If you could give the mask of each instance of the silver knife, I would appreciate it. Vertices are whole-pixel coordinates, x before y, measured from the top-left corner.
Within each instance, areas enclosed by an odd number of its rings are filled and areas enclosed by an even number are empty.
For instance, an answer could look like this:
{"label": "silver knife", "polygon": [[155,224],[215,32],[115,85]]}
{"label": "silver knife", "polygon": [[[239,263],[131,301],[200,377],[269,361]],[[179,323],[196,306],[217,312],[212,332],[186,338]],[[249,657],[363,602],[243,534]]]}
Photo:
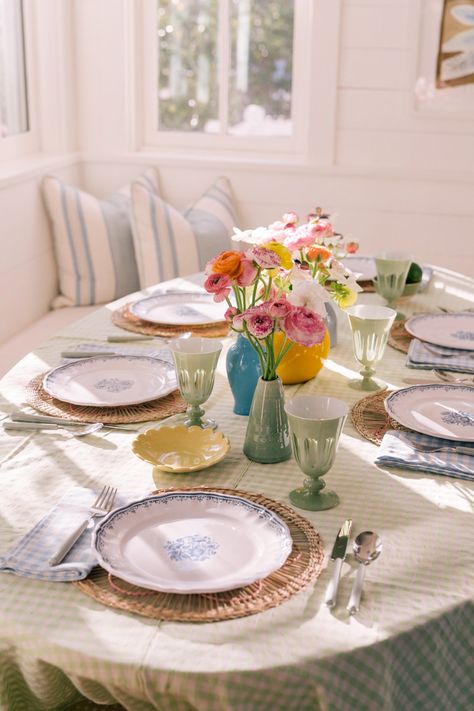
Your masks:
{"label": "silver knife", "polygon": [[143,335],[139,336],[125,336],[120,335],[120,336],[107,336],[107,342],[112,343],[121,343],[147,341],[152,341],[156,339],[159,340],[166,340],[164,339],[160,339],[159,337]]}
{"label": "silver knife", "polygon": [[[64,427],[89,424],[79,420],[66,420],[62,418],[50,416],[29,414],[18,411],[13,411],[10,416],[13,422],[36,423],[54,424],[63,426]],[[112,429],[121,429],[125,431],[135,431],[144,423],[136,423],[135,425],[117,424],[110,424],[104,423],[104,427]]]}
{"label": "silver knife", "polygon": [[96,357],[119,355],[113,351],[85,351],[65,351],[61,352],[61,358],[72,358],[76,359]]}
{"label": "silver knife", "polygon": [[352,523],[352,519],[347,519],[340,529],[335,540],[331,555],[331,559],[335,561],[334,572],[326,591],[325,600],[325,604],[330,608],[336,605],[337,594],[342,565],[346,554],[346,550],[351,531]]}

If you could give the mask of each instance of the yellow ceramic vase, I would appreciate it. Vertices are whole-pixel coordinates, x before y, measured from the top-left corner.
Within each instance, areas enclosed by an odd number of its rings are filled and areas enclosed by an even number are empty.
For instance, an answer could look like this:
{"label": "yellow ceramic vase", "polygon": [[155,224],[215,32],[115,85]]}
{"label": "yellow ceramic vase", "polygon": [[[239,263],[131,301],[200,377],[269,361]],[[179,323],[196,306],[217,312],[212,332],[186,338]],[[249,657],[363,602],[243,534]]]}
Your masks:
{"label": "yellow ceramic vase", "polygon": [[[305,382],[316,376],[323,366],[322,360],[328,356],[330,345],[329,333],[327,328],[325,334],[323,341],[319,344],[307,347],[294,343],[283,358],[276,372],[283,384],[293,384]],[[277,353],[285,336],[281,333],[277,332],[274,336],[275,349]]]}

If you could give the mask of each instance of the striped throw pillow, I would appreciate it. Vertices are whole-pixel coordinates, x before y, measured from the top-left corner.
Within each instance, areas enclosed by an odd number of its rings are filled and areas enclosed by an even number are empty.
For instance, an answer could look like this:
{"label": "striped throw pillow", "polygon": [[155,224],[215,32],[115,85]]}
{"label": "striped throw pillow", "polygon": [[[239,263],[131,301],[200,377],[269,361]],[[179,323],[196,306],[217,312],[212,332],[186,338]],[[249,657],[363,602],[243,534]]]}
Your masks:
{"label": "striped throw pillow", "polygon": [[[60,294],[53,301],[53,308],[75,305],[80,306],[108,302],[139,289],[140,285],[134,249],[130,218],[130,185],[124,187],[107,199],[101,200],[53,176],[46,176],[42,182],[42,189],[53,230],[55,252],[58,269]],[[154,195],[160,192],[158,170],[150,168],[136,181]]]}
{"label": "striped throw pillow", "polygon": [[232,248],[231,237],[233,228],[237,223],[236,211],[229,181],[221,176],[200,198],[182,213],[177,210],[149,190],[141,183],[133,183],[132,188],[132,228],[141,288],[148,287],[165,280],[180,276],[185,276],[203,269],[208,261],[221,251]]}

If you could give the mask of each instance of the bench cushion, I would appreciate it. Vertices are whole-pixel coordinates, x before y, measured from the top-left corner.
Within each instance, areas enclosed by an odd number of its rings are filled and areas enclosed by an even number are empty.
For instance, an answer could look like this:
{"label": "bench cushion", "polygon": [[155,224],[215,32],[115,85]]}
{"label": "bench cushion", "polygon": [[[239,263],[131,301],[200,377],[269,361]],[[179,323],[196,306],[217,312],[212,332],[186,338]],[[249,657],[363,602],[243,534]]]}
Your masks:
{"label": "bench cushion", "polygon": [[[53,301],[52,308],[97,304],[112,301],[139,288],[139,280],[134,251],[130,220],[130,186],[126,186],[107,199],[101,200],[53,176],[46,176],[42,183],[43,194],[53,228],[54,244],[58,269],[60,295]],[[160,192],[158,171],[150,167],[137,181],[144,186],[153,194]]]}
{"label": "bench cushion", "polygon": [[182,214],[141,183],[132,183],[132,229],[141,288],[146,288],[159,282],[181,276],[185,276],[204,269],[206,263],[218,253],[231,248],[231,237],[234,227],[237,223],[236,211],[229,181],[222,176]]}
{"label": "bench cushion", "polygon": [[65,327],[94,311],[98,307],[94,306],[89,306],[85,307],[72,307],[59,309],[51,311],[30,326],[0,345],[0,378],[22,358],[39,345]]}

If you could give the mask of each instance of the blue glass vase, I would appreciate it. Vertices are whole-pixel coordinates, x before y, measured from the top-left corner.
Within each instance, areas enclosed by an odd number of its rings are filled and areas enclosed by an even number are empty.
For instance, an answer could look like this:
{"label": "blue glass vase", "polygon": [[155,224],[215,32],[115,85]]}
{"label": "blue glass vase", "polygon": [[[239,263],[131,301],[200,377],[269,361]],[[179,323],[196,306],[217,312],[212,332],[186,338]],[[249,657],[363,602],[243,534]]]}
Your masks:
{"label": "blue glass vase", "polygon": [[241,415],[248,415],[250,410],[254,393],[259,379],[261,375],[261,368],[257,353],[252,346],[249,341],[243,334],[239,334],[236,341],[229,349],[227,354],[226,363],[227,374],[229,382],[234,398],[234,413]]}

